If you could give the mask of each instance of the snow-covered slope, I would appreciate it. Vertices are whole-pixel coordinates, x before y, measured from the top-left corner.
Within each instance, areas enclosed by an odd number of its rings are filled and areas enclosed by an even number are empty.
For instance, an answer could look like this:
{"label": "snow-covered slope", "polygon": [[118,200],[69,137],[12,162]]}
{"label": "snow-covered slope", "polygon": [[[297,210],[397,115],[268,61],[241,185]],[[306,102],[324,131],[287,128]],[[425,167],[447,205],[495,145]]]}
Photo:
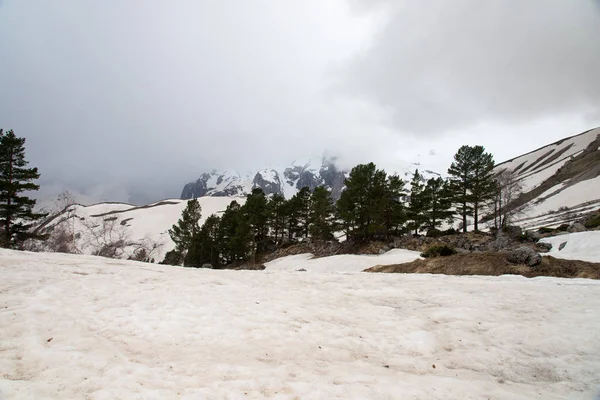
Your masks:
{"label": "snow-covered slope", "polygon": [[600,348],[599,333],[600,281],[543,278],[446,276],[397,274],[322,274],[307,272],[221,271],[159,266],[87,256],[0,251],[0,399],[372,399],[503,399],[526,400],[592,399],[600,388]]}
{"label": "snow-covered slope", "polygon": [[515,171],[525,194],[522,198],[527,207],[524,213],[518,217],[515,223],[527,228],[535,228],[541,226],[555,226],[577,219],[578,214],[600,208],[600,128],[596,128],[575,136],[569,137],[513,159],[502,163],[496,166],[497,172],[505,169]]}
{"label": "snow-covered slope", "polygon": [[[187,204],[187,200],[169,199],[139,207],[120,203],[101,203],[89,206],[75,205],[65,212],[47,223],[43,228],[47,231],[58,225],[74,230],[77,234],[76,249],[84,254],[89,254],[98,249],[99,243],[122,238],[133,244],[126,247],[122,257],[127,258],[141,245],[153,250],[151,256],[156,262],[162,261],[166,253],[175,247],[169,236],[168,231],[181,216],[183,210]],[[202,210],[201,225],[210,215],[222,213],[230,203],[234,200],[241,204],[245,203],[245,198],[231,197],[204,197],[199,199]],[[97,240],[93,235],[102,233],[102,237]]]}
{"label": "snow-covered slope", "polygon": [[360,272],[376,265],[387,265],[404,263],[413,261],[420,258],[420,252],[412,251],[404,249],[395,249],[380,255],[354,255],[348,254],[317,258],[313,258],[313,255],[309,253],[289,256],[280,258],[267,263],[265,265],[267,271],[296,271],[299,269],[303,269],[314,272]]}
{"label": "snow-covered slope", "polygon": [[558,258],[586,261],[600,263],[600,231],[592,231],[588,232],[584,232],[570,233],[557,236],[544,238],[539,241],[552,244],[552,249],[544,255],[549,255]]}

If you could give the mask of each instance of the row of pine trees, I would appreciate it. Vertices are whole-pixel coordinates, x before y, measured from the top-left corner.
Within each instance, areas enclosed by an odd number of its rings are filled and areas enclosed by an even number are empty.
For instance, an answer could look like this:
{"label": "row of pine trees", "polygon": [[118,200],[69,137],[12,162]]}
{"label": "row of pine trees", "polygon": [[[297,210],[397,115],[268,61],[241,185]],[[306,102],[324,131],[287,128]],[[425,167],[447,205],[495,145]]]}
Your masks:
{"label": "row of pine trees", "polygon": [[493,157],[481,146],[462,146],[455,155],[454,161],[448,170],[449,179],[438,177],[427,180],[416,169],[408,186],[398,175],[387,173],[372,163],[359,165],[353,168],[345,182],[345,189],[335,204],[328,190],[321,186],[311,192],[307,186],[287,201],[280,195],[266,196],[261,189],[254,189],[243,206],[234,200],[221,216],[210,215],[200,228],[201,208],[197,199],[189,201],[180,219],[169,232],[176,246],[165,258],[164,263],[197,267],[206,266],[218,267],[243,262],[256,262],[256,256],[275,249],[284,244],[309,238],[319,241],[334,241],[334,233],[343,232],[348,240],[359,241],[385,239],[407,233],[437,230],[444,222],[452,224],[457,217],[461,220],[462,230],[466,232],[469,217],[473,219],[475,231],[483,209],[494,199],[499,188],[495,178]]}

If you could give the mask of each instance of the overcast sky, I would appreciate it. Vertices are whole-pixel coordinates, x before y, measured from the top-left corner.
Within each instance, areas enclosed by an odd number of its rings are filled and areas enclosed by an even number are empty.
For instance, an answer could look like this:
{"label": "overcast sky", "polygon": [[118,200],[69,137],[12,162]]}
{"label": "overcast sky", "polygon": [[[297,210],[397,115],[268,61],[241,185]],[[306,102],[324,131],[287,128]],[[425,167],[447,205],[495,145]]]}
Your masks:
{"label": "overcast sky", "polygon": [[76,0],[0,0],[0,127],[27,138],[27,159],[41,170],[45,195],[67,188],[87,195],[89,199],[143,202],[178,196],[184,183],[213,168],[257,169],[320,156],[325,151],[338,155],[346,166],[372,160],[392,171],[400,163],[426,155],[427,168],[444,172],[461,144],[483,144],[499,162],[559,139],[600,125],[600,0],[325,0],[206,0],[202,1],[108,0],[91,2]]}

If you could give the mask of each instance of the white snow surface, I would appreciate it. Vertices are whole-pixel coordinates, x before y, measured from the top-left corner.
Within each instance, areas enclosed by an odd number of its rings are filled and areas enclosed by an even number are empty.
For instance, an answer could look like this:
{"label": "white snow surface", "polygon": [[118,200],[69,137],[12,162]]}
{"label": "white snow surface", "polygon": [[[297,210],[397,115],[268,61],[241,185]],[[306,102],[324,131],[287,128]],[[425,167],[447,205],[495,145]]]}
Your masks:
{"label": "white snow surface", "polygon": [[412,251],[404,249],[393,249],[381,255],[340,255],[318,258],[313,258],[312,254],[308,253],[283,257],[264,264],[268,271],[296,271],[299,269],[304,269],[311,272],[360,272],[376,265],[387,265],[404,263],[413,261],[420,258],[420,252]]}
{"label": "white snow surface", "polygon": [[453,276],[354,273],[328,274],[310,272],[220,271],[161,266],[88,256],[0,251],[0,398],[5,399],[440,399],[591,399],[600,387],[600,315],[600,282],[580,279]]}
{"label": "white snow surface", "polygon": [[[144,241],[150,241],[161,245],[151,255],[157,262],[162,261],[166,253],[174,248],[174,244],[169,236],[168,231],[181,217],[183,211],[187,205],[188,200],[169,199],[139,207],[131,205],[115,203],[101,203],[89,206],[78,205],[74,207],[74,214],[79,218],[75,218],[75,231],[81,235],[77,242],[77,248],[84,254],[91,254],[95,248],[88,243],[89,231],[85,224],[91,221],[98,223],[107,218],[116,218],[117,227],[125,232],[129,241],[136,243]],[[202,211],[202,218],[199,222],[201,226],[207,218],[213,214],[220,215],[227,207],[234,200],[241,204],[245,203],[246,198],[232,197],[203,197],[198,198]],[[126,258],[131,255],[135,247],[130,245],[122,257]],[[60,223],[67,224],[73,224],[73,218]]]}
{"label": "white snow surface", "polygon": [[[585,232],[569,233],[562,235],[544,238],[539,241],[552,244],[552,249],[547,253],[543,254],[548,255],[558,258],[586,261],[600,263],[600,231],[589,231]],[[566,243],[562,250],[558,250],[562,243]]]}

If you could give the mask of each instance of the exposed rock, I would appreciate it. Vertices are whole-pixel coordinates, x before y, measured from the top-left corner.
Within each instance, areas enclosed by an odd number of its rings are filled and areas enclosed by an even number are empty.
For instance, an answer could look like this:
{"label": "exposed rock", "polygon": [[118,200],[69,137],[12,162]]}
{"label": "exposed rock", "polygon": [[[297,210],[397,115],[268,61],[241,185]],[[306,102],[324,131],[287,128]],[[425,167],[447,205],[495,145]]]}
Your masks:
{"label": "exposed rock", "polygon": [[502,229],[502,231],[510,238],[516,238],[522,235],[523,233],[522,228],[518,226],[508,226]]}
{"label": "exposed rock", "polygon": [[576,232],[582,232],[587,231],[587,228],[582,224],[578,222],[574,222],[568,227],[567,231],[571,233]]}
{"label": "exposed rock", "polygon": [[212,269],[214,268],[212,264],[206,263],[202,265],[201,268],[205,268]]}
{"label": "exposed rock", "polygon": [[277,171],[271,169],[257,172],[253,180],[253,188],[261,188],[266,195],[275,194],[283,194],[282,185]]}
{"label": "exposed rock", "polygon": [[552,245],[550,243],[542,242],[538,242],[536,243],[536,247],[539,251],[543,252],[547,252],[551,250],[552,249]]}
{"label": "exposed rock", "polygon": [[563,242],[559,245],[558,249],[559,251],[564,250],[562,249],[566,246],[567,242]]}
{"label": "exposed rock", "polygon": [[540,264],[542,260],[542,256],[530,247],[523,246],[514,250],[509,253],[507,258],[509,262],[516,264],[521,264],[533,267]]}
{"label": "exposed rock", "polygon": [[526,236],[536,242],[541,239],[541,235],[540,232],[533,230],[529,230],[525,232],[525,234]]}

